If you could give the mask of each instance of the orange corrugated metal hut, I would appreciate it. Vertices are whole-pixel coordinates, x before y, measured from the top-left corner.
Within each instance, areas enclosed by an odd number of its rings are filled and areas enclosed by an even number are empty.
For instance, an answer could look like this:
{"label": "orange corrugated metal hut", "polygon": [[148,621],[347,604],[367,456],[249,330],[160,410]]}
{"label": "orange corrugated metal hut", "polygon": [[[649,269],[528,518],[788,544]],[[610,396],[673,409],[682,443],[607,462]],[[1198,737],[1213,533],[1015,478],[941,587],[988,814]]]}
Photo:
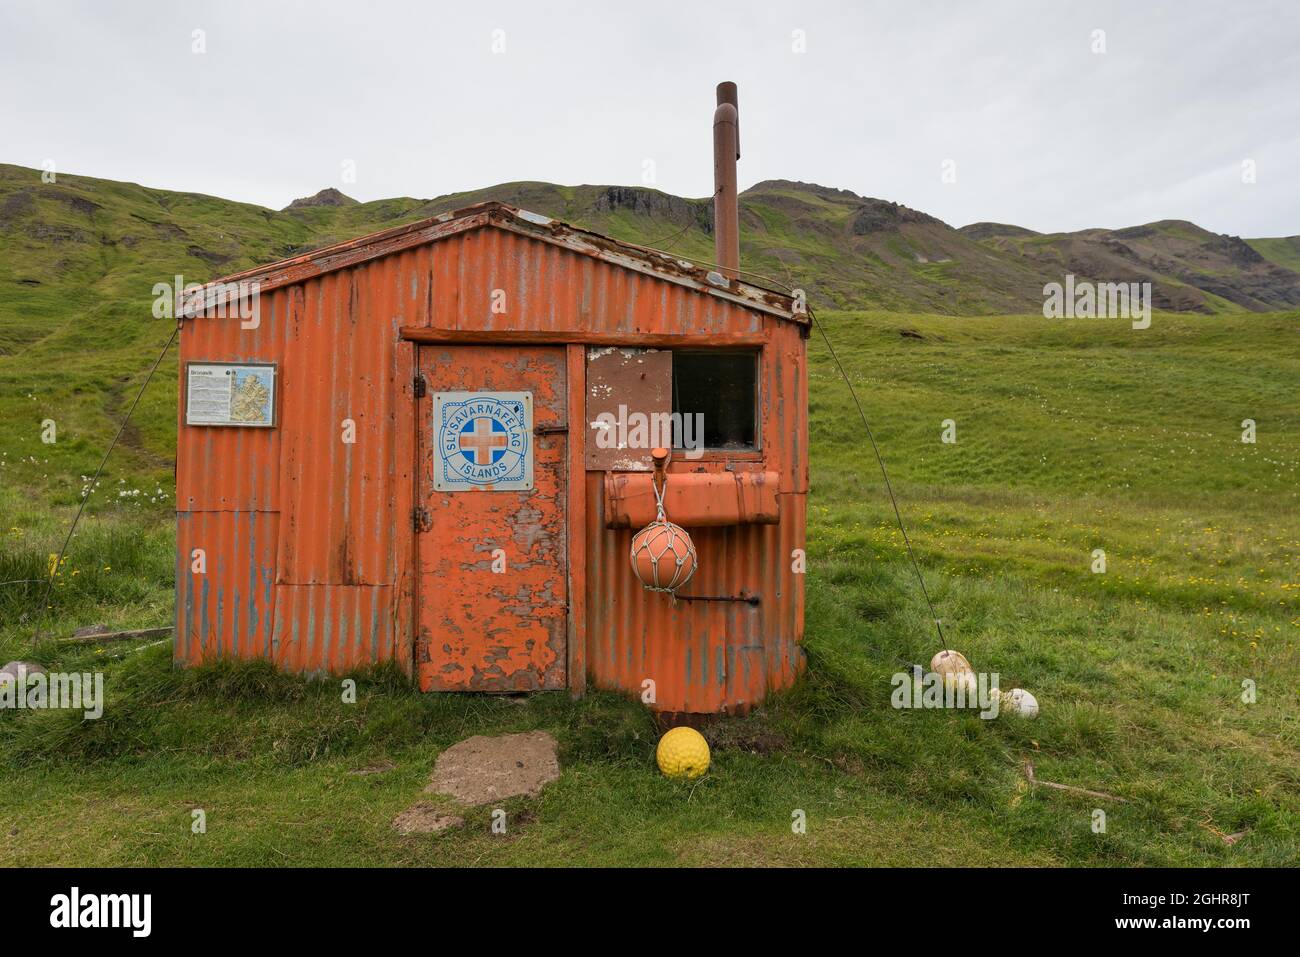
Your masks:
{"label": "orange corrugated metal hut", "polygon": [[[717,268],[617,241],[499,203],[481,204],[229,277],[191,296],[183,311],[177,465],[177,661],[189,664],[215,656],[262,657],[299,672],[337,672],[374,662],[395,660],[428,691],[517,691],[596,687],[631,691],[666,712],[741,711],[792,681],[802,666],[803,574],[807,469],[807,317],[790,296],[737,280],[734,87],[722,86],[715,123]],[[655,427],[675,412],[679,425],[665,493],[667,517],[688,530],[698,551],[699,572],[675,597],[643,589],[628,560],[632,535],[656,516],[650,459]]]}

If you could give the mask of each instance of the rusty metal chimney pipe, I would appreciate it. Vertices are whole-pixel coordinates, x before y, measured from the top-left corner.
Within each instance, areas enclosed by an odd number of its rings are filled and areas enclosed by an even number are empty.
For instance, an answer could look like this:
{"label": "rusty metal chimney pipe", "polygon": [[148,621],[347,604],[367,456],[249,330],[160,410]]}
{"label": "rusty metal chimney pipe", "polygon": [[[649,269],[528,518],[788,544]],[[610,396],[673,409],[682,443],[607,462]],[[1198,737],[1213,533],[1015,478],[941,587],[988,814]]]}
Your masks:
{"label": "rusty metal chimney pipe", "polygon": [[714,217],[715,259],[721,273],[728,278],[739,278],[739,236],[737,179],[736,164],[739,157],[737,88],[734,82],[724,82],[717,85],[717,103],[713,123],[714,163]]}

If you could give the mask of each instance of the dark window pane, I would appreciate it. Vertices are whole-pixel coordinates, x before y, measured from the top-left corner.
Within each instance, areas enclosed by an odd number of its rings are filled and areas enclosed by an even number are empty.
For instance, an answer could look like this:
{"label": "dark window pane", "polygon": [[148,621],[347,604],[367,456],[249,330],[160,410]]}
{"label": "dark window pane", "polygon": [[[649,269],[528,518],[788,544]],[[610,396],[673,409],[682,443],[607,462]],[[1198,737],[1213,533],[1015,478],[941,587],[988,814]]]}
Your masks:
{"label": "dark window pane", "polygon": [[674,443],[680,447],[699,444],[698,415],[702,417],[704,449],[751,450],[756,448],[757,354],[750,352],[704,351],[673,351],[673,411],[679,418],[681,432]]}

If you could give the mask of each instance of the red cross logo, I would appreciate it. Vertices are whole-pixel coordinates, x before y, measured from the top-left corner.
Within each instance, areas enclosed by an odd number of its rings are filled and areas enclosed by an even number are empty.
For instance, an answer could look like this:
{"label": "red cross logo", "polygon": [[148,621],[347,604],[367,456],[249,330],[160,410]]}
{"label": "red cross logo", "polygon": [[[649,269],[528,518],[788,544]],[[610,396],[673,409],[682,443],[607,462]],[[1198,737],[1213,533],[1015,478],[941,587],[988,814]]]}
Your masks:
{"label": "red cross logo", "polygon": [[503,433],[496,433],[492,431],[493,420],[489,417],[477,417],[474,421],[474,432],[464,432],[459,435],[459,449],[473,451],[475,465],[490,465],[493,461],[493,449],[506,447],[508,437]]}

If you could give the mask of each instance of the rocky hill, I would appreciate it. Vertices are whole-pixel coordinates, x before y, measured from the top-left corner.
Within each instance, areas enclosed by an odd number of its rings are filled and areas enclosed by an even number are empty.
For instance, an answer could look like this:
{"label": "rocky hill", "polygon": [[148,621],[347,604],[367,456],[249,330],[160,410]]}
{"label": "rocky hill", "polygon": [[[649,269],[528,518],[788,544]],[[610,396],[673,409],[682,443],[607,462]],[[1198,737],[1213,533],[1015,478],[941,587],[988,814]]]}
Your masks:
{"label": "rocky hill", "polygon": [[[1300,304],[1300,237],[1249,240],[1211,233],[1187,221],[1166,221],[1122,229],[1043,234],[1009,224],[977,223],[957,229],[919,210],[842,190],[788,180],[769,180],[745,190],[741,197],[742,265],[757,278],[806,289],[816,305],[969,315],[1038,311],[1044,285],[1072,272],[1079,280],[1152,282],[1156,308],[1207,313],[1288,309]],[[0,353],[42,334],[41,316],[54,315],[73,297],[100,303],[144,299],[154,283],[179,275],[198,282],[376,230],[488,199],[497,199],[631,241],[706,261],[712,258],[712,204],[706,199],[686,199],[643,187],[509,183],[427,200],[401,198],[361,203],[330,187],[278,211],[208,196],[164,191],[127,183],[61,174],[56,183],[42,183],[40,171],[0,164]],[[28,322],[2,321],[20,307]]]}

